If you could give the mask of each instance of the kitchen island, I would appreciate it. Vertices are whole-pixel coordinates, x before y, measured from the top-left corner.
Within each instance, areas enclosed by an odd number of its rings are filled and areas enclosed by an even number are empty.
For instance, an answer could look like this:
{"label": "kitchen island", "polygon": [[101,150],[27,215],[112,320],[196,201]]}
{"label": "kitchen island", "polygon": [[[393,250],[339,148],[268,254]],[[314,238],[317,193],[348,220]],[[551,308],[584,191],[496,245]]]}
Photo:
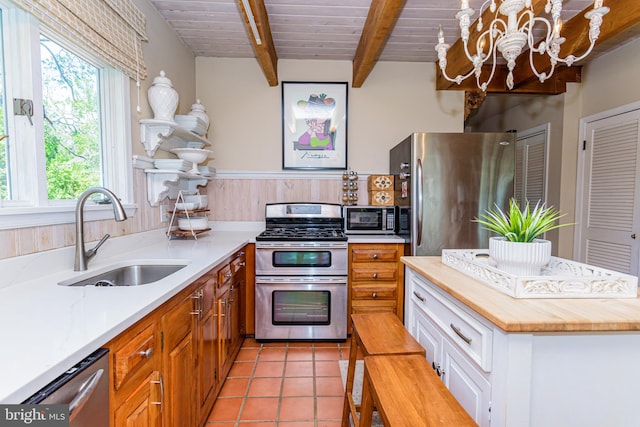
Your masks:
{"label": "kitchen island", "polygon": [[605,426],[628,427],[637,426],[640,418],[636,400],[640,391],[640,365],[637,361],[640,350],[640,299],[514,299],[442,263],[439,257],[403,257],[402,261],[406,266],[405,326],[427,350],[427,358],[450,390],[480,426],[533,427],[600,427]]}
{"label": "kitchen island", "polygon": [[[110,239],[91,262],[86,272],[73,272],[74,248],[70,247],[7,259],[0,261],[0,343],[0,403],[20,403],[69,368],[163,304],[232,253],[252,241],[259,230],[234,230],[222,231],[215,229],[197,239],[168,240],[164,230],[157,230]],[[157,282],[139,286],[101,287],[91,286],[62,286],[57,284],[126,261],[146,261],[188,264],[181,270]]]}

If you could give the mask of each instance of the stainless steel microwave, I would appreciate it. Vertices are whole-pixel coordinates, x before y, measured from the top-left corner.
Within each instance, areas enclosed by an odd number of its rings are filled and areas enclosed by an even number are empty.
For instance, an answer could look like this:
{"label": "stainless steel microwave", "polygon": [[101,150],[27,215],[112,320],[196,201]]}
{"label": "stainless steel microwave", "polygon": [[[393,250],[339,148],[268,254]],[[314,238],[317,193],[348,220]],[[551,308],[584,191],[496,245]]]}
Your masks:
{"label": "stainless steel microwave", "polygon": [[346,234],[394,234],[396,229],[396,207],[366,206],[343,206],[344,230]]}

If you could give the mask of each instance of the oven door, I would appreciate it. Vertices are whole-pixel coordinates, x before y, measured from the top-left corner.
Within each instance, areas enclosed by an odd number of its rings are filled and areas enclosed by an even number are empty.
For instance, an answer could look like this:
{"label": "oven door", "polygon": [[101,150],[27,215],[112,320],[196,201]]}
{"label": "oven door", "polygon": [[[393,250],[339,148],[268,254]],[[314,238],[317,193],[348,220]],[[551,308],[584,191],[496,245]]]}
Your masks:
{"label": "oven door", "polygon": [[260,340],[346,340],[347,308],[347,280],[346,276],[338,277],[291,277],[275,276],[265,277],[257,276],[256,280],[255,327],[255,339]]}
{"label": "oven door", "polygon": [[323,275],[340,276],[348,274],[347,242],[256,242],[256,275],[280,275],[313,276]]}

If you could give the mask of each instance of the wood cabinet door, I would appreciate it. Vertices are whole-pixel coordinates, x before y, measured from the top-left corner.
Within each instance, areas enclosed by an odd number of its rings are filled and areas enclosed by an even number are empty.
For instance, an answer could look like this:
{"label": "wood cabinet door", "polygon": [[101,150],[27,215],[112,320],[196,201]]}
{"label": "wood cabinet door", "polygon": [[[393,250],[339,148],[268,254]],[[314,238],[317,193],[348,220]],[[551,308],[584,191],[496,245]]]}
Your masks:
{"label": "wood cabinet door", "polygon": [[217,305],[214,298],[215,286],[215,275],[209,275],[214,279],[205,281],[203,287],[199,289],[202,298],[201,305],[202,313],[199,318],[197,330],[197,348],[198,396],[200,425],[204,424],[213,405],[215,398],[214,393],[218,383],[217,372]]}
{"label": "wood cabinet door", "polygon": [[229,361],[231,342],[230,308],[229,295],[229,288],[225,288],[218,297],[218,342],[218,370],[219,380],[222,381],[226,373],[226,367],[233,361]]}
{"label": "wood cabinet door", "polygon": [[159,371],[154,371],[140,384],[132,394],[128,396],[122,404],[114,411],[114,427],[162,427],[161,408],[161,380]]}
{"label": "wood cabinet door", "polygon": [[163,421],[166,426],[196,426],[196,406],[197,372],[195,363],[196,359],[195,328],[198,311],[194,307],[194,300],[193,295],[189,293],[182,301],[163,316],[161,321],[163,337],[162,372],[164,379],[164,385],[165,403],[163,411]]}

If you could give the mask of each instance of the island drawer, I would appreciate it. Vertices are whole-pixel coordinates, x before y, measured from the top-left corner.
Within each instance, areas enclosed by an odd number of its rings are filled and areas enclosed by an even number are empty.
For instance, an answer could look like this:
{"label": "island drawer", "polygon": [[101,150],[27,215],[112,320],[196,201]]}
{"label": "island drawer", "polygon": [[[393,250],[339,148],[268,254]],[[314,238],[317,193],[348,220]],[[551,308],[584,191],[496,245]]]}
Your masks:
{"label": "island drawer", "polygon": [[442,331],[453,342],[481,368],[486,372],[490,372],[492,359],[493,330],[471,314],[454,303],[443,294],[430,286],[427,281],[414,277],[412,281],[411,298],[416,304]]}

